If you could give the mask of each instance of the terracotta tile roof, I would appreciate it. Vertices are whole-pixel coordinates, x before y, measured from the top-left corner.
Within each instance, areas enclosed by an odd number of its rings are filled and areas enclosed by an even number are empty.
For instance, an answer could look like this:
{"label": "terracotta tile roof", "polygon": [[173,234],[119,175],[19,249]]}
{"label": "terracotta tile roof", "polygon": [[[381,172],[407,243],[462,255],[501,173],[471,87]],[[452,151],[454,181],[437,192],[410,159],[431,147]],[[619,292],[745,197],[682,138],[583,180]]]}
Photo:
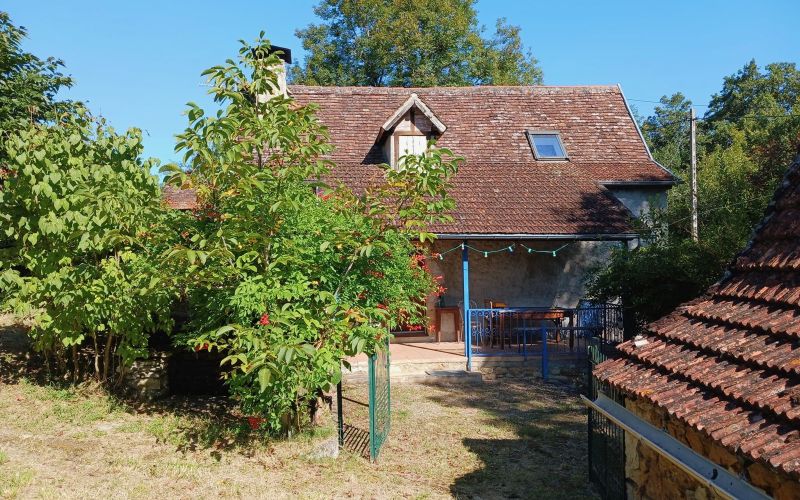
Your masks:
{"label": "terracotta tile roof", "polygon": [[[334,175],[354,187],[365,184],[374,173],[368,166],[385,161],[381,149],[375,144],[384,122],[415,93],[447,128],[436,144],[465,157],[467,162],[456,177],[453,195],[457,203],[454,223],[433,229],[443,233],[542,234],[604,234],[633,232],[626,220],[631,214],[599,185],[603,181],[632,182],[673,181],[674,177],[651,159],[630,115],[618,86],[547,87],[439,87],[427,88],[325,87],[289,86],[289,92],[298,102],[319,104],[319,118],[329,129],[334,150],[330,157],[339,166]],[[570,160],[566,162],[538,161],[534,158],[525,134],[526,130],[559,130]]]}
{"label": "terracotta tile roof", "polygon": [[631,340],[620,345],[621,357],[598,364],[594,372],[597,377],[627,392],[647,399],[731,449],[800,478],[800,156],[792,166],[747,249],[736,259],[723,280],[709,289],[706,295],[680,307],[669,315],[649,325],[642,339],[648,342],[638,348]]}
{"label": "terracotta tile roof", "polygon": [[[630,115],[618,86],[549,87],[448,87],[418,88],[288,86],[291,96],[302,104],[314,103],[320,106],[318,117],[328,127],[334,149],[330,157],[338,166],[332,175],[357,190],[375,179],[377,165],[385,160],[376,141],[386,120],[415,93],[447,128],[438,141],[439,146],[449,148],[468,160],[454,180],[453,194],[457,204],[453,223],[432,229],[440,233],[517,234],[616,234],[633,232],[628,222],[630,215],[620,202],[601,187],[603,181],[626,182],[669,182],[675,179],[651,159]],[[536,161],[524,132],[538,130],[559,130],[570,160],[566,161]]]}
{"label": "terracotta tile roof", "polygon": [[164,201],[168,207],[178,210],[190,210],[196,208],[196,199],[195,192],[190,189],[178,189],[170,185],[165,185],[162,192]]}
{"label": "terracotta tile roof", "polygon": [[[458,204],[451,223],[435,225],[431,230],[440,234],[488,233],[499,234],[590,234],[594,235],[632,233],[629,221],[630,213],[602,186],[577,174],[565,165],[552,163],[533,169],[527,164],[509,163],[505,164],[468,162],[461,167],[450,192]],[[359,191],[380,178],[381,170],[371,165],[339,164],[332,174],[337,179],[352,189]]]}

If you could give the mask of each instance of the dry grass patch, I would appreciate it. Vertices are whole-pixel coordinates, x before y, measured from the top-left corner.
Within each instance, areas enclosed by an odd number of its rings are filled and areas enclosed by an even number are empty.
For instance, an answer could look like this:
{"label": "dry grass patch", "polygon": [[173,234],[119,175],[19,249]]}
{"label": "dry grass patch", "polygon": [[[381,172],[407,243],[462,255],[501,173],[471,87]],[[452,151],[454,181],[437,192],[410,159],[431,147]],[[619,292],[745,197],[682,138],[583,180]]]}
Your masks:
{"label": "dry grass patch", "polygon": [[[329,413],[322,428],[284,440],[270,440],[250,432],[243,420],[231,417],[229,405],[221,398],[172,399],[153,405],[134,407],[89,387],[72,388],[37,384],[22,378],[0,381],[0,498],[78,497],[173,498],[216,497],[277,498],[474,498],[594,498],[586,475],[585,412],[573,391],[539,382],[500,382],[450,387],[419,384],[395,384],[392,390],[393,426],[378,463],[373,465],[356,454],[344,451],[338,459],[310,459],[313,449],[336,434],[333,418]],[[366,408],[354,403],[345,403],[348,423],[361,426],[366,423]],[[366,401],[366,386],[355,383],[346,387],[346,396],[358,401]]]}

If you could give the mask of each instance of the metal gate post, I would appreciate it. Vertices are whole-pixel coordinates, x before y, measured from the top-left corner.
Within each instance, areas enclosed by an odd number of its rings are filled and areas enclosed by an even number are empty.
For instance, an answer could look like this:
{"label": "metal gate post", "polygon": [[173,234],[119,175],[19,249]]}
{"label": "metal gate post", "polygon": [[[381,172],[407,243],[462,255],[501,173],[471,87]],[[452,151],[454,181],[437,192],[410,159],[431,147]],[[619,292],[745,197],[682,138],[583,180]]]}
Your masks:
{"label": "metal gate post", "polygon": [[342,384],[341,379],[337,384],[337,406],[338,426],[338,430],[339,446],[342,447],[344,446],[344,432],[343,415],[343,411],[342,404],[343,406]]}
{"label": "metal gate post", "polygon": [[376,447],[376,399],[375,395],[376,391],[376,361],[377,355],[374,354],[369,357],[368,380],[369,378],[369,425],[370,459],[374,462],[377,456]]}

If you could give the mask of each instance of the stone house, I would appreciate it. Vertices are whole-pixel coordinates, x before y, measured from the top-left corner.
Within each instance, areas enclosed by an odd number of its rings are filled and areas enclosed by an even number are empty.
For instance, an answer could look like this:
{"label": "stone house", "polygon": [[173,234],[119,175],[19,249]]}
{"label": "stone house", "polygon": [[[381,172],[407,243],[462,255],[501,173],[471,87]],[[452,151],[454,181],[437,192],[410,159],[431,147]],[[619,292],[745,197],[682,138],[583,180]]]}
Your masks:
{"label": "stone house", "polygon": [[713,481],[729,471],[732,475],[731,483],[744,482],[737,486],[750,497],[765,493],[778,499],[800,499],[800,156],[788,172],[747,248],[736,258],[723,277],[701,297],[677,308],[674,312],[649,325],[643,335],[619,345],[620,357],[597,364],[593,376],[624,396],[624,409],[618,415],[636,418],[664,430],[684,446],[708,460],[711,474],[697,476],[673,455],[655,452],[652,439],[660,437],[625,433],[625,474],[628,498],[722,497]]}
{"label": "stone house", "polygon": [[[574,308],[583,297],[586,270],[607,258],[613,246],[639,244],[631,221],[654,206],[665,206],[667,190],[678,180],[652,158],[619,86],[436,87],[424,88],[285,86],[285,78],[279,78],[280,91],[302,104],[316,103],[320,120],[328,128],[333,150],[329,157],[336,165],[332,176],[355,190],[363,189],[380,173],[377,164],[396,164],[404,154],[423,154],[431,140],[466,159],[455,178],[451,193],[457,203],[452,222],[431,228],[438,237],[431,254],[442,256],[428,264],[434,274],[443,276],[444,296],[426,299],[433,330],[426,331],[412,325],[397,334],[397,340],[426,341],[453,341],[463,339],[465,308],[480,308],[499,303],[512,308]],[[167,191],[167,202],[178,208],[191,208],[191,194]],[[291,62],[290,52],[282,48],[284,61]]]}
{"label": "stone house", "polygon": [[588,268],[606,259],[614,245],[637,245],[638,238],[631,219],[666,203],[666,192],[677,179],[652,159],[619,86],[445,87],[419,88],[321,87],[288,85],[288,94],[302,104],[317,103],[321,121],[328,127],[334,150],[330,156],[337,166],[332,175],[356,190],[364,188],[380,171],[375,165],[383,163],[395,164],[401,155],[423,153],[430,139],[465,159],[450,191],[456,202],[453,222],[431,228],[439,236],[431,251],[442,256],[429,263],[434,274],[443,276],[446,291],[441,298],[428,298],[429,316],[437,331],[410,332],[413,341],[460,339],[464,313],[464,283],[468,284],[470,308],[481,308],[497,302],[511,308],[573,308],[583,298],[585,274]]}

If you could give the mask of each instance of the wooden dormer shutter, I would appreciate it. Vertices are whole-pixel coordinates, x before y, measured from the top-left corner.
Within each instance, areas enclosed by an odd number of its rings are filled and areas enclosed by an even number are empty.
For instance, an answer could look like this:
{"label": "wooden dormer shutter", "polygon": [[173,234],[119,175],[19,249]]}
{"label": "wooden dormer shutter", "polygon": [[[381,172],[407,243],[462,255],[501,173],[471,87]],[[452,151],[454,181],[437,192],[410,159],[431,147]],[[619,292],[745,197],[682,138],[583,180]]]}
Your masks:
{"label": "wooden dormer shutter", "polygon": [[412,154],[415,155],[419,155],[424,154],[427,148],[427,137],[423,135],[400,135],[398,138],[398,158],[403,156]]}

